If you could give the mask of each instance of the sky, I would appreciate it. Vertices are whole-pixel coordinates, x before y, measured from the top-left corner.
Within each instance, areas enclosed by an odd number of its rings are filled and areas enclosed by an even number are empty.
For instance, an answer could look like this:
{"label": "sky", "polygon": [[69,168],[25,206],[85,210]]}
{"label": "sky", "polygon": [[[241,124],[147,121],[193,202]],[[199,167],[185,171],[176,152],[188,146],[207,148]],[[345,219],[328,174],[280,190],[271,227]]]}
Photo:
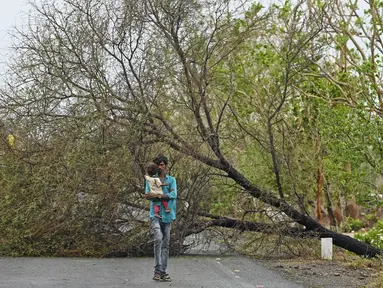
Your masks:
{"label": "sky", "polygon": [[[5,55],[11,43],[11,40],[8,33],[14,26],[18,26],[22,25],[23,20],[22,19],[26,17],[26,13],[27,13],[30,7],[29,2],[32,0],[0,0],[0,57],[0,61],[5,59],[4,53]],[[274,0],[261,0],[260,2],[268,3]]]}
{"label": "sky", "polygon": [[0,67],[3,66],[7,56],[7,52],[9,51],[9,47],[11,44],[11,37],[9,37],[8,32],[16,25],[20,27],[22,25],[23,17],[25,20],[25,16],[29,8],[29,0],[0,0],[0,61]]}
{"label": "sky", "polygon": [[[11,38],[8,34],[15,26],[20,27],[26,23],[26,15],[30,7],[29,2],[32,0],[0,0],[0,63],[0,75],[4,70],[5,66],[4,63],[8,57],[6,56],[9,52],[9,48],[12,43]],[[259,1],[265,4],[269,4],[274,2],[278,2],[278,0],[261,0]]]}

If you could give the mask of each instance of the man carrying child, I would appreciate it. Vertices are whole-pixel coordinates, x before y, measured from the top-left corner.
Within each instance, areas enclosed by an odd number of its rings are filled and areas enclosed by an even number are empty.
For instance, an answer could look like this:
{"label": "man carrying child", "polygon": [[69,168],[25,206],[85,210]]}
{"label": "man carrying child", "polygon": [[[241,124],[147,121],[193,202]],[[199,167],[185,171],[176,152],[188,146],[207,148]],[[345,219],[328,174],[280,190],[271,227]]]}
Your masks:
{"label": "man carrying child", "polygon": [[[161,183],[162,194],[153,193],[154,184],[151,187],[147,178],[145,182],[145,198],[149,200],[158,200],[156,201],[151,201],[150,206],[150,225],[152,233],[154,237],[154,255],[155,263],[153,280],[170,282],[171,280],[170,276],[166,273],[169,255],[169,248],[171,225],[176,218],[176,208],[177,188],[176,179],[173,177],[166,174],[168,159],[162,155],[158,155],[153,161],[158,167],[157,175]],[[159,205],[158,201],[167,200],[167,208],[165,208],[163,204]],[[159,209],[158,217],[156,217],[155,208],[156,204]],[[156,178],[152,172],[147,174],[152,178]]]}

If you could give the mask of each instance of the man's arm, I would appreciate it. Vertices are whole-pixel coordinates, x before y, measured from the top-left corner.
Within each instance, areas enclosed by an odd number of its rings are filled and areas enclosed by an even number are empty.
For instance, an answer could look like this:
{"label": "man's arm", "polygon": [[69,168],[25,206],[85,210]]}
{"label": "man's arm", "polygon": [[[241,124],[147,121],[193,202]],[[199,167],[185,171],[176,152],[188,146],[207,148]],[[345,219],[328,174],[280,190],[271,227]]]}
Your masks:
{"label": "man's arm", "polygon": [[170,191],[167,195],[163,195],[168,197],[165,199],[176,199],[177,197],[177,188],[176,179],[173,177],[169,184],[169,191]]}
{"label": "man's arm", "polygon": [[169,199],[167,198],[163,197],[167,195],[159,194],[157,194],[149,192],[150,193],[145,194],[143,197],[148,200],[157,199]]}

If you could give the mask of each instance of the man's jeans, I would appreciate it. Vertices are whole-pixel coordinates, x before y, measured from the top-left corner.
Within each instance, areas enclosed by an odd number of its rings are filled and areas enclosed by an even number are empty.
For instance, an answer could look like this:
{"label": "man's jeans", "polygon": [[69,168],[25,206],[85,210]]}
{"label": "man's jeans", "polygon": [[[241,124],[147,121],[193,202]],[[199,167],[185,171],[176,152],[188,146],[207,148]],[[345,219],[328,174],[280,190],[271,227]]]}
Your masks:
{"label": "man's jeans", "polygon": [[169,254],[169,243],[170,239],[171,223],[162,223],[160,219],[156,218],[151,218],[150,221],[151,227],[151,231],[154,237],[154,244],[155,272],[162,274],[166,273],[167,265]]}

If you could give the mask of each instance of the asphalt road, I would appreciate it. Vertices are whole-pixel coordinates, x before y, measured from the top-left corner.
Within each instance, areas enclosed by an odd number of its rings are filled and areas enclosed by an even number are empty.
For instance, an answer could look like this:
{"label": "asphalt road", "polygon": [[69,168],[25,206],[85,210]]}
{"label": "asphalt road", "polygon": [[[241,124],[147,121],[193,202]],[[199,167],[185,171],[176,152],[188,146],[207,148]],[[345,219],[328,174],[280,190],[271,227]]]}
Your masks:
{"label": "asphalt road", "polygon": [[174,280],[170,283],[162,282],[156,282],[151,279],[153,272],[153,258],[129,258],[107,259],[53,258],[0,258],[0,288],[30,288],[34,287],[45,288],[111,288],[132,287],[136,288],[165,287],[232,288],[254,288],[261,284],[264,288],[303,288],[302,286],[289,282],[273,271],[267,269],[257,262],[245,257],[237,256],[232,256],[217,258],[220,256],[183,256],[170,259],[168,272]]}

